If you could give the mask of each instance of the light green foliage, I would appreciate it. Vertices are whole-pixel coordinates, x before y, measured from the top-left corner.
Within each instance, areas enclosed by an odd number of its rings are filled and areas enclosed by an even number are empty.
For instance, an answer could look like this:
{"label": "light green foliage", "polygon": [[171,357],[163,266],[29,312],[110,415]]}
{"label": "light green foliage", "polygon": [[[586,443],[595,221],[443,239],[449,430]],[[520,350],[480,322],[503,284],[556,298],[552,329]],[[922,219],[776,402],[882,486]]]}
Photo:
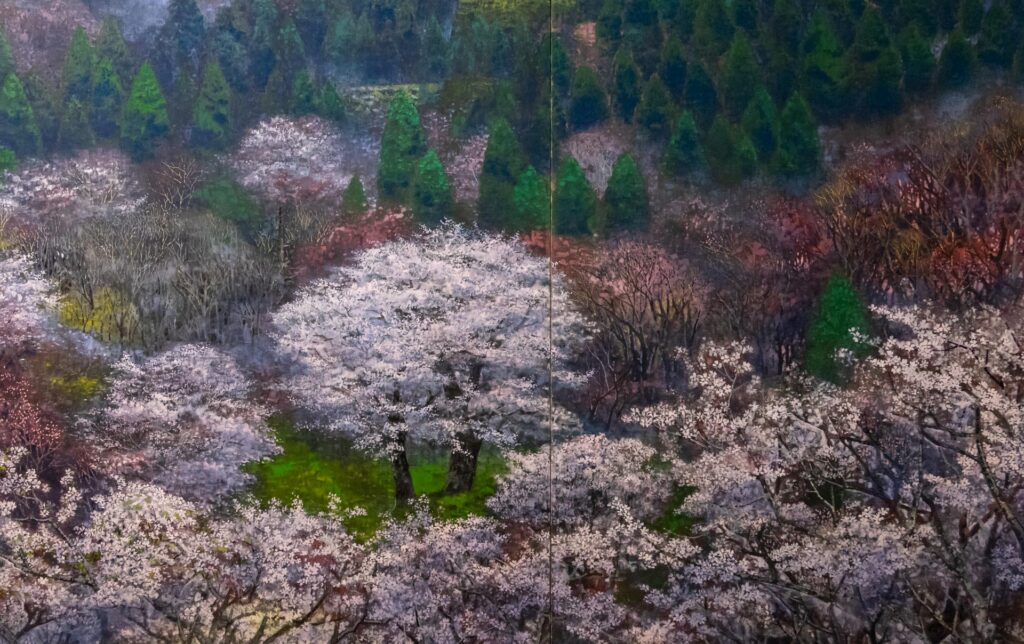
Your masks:
{"label": "light green foliage", "polygon": [[12,149],[19,157],[28,157],[38,155],[41,150],[40,132],[35,119],[33,110],[27,99],[23,85],[16,74],[10,72],[4,80],[0,93],[0,145]]}
{"label": "light green foliage", "polygon": [[548,181],[531,165],[525,171],[521,173],[514,189],[513,199],[515,210],[515,220],[510,223],[509,230],[519,232],[547,229],[549,224],[550,199]]}
{"label": "light green foliage", "polygon": [[434,150],[430,149],[418,163],[414,184],[414,194],[412,208],[414,214],[420,222],[427,224],[435,224],[453,215],[455,205],[450,182],[442,162]]}
{"label": "light green foliage", "polygon": [[[15,171],[17,168],[17,157],[13,150],[2,146],[0,146],[0,186],[5,182],[5,173]],[[0,239],[0,250],[4,246],[2,237]]]}
{"label": "light green foliage", "polygon": [[426,139],[415,103],[409,93],[400,90],[390,104],[381,142],[380,162],[378,168],[377,184],[381,202],[399,204],[408,203],[417,162],[426,151]]}
{"label": "light green foliage", "polygon": [[196,192],[195,197],[200,206],[204,207],[218,217],[236,224],[247,230],[255,230],[262,223],[263,213],[258,202],[245,188],[229,177],[216,177],[200,186]]}
{"label": "light green foliage", "polygon": [[865,337],[870,333],[866,309],[850,283],[845,277],[836,275],[830,278],[822,295],[808,331],[805,364],[806,370],[813,375],[837,383],[842,381],[846,372],[842,361],[837,355],[837,351],[848,351],[854,357],[862,357],[867,354],[868,347],[856,340],[854,332]]}
{"label": "light green foliage", "polygon": [[207,64],[203,73],[203,82],[193,111],[192,122],[192,141],[198,145],[209,148],[222,148],[227,142],[231,134],[232,125],[231,116],[231,90],[218,63],[214,61]]}
{"label": "light green foliage", "polygon": [[650,204],[645,181],[640,168],[634,158],[628,154],[621,154],[616,161],[603,198],[604,204],[605,229],[609,232],[646,229],[650,216]]}
{"label": "light green foliage", "polygon": [[169,124],[166,103],[155,75],[149,64],[143,64],[134,78],[128,99],[124,107],[121,126],[121,136],[124,144],[133,157],[140,159],[151,155],[156,142],[168,132]]}
{"label": "light green foliage", "polygon": [[361,179],[358,175],[354,175],[350,180],[343,193],[341,206],[342,214],[346,216],[356,216],[365,214],[369,207],[369,203],[365,193]]}
{"label": "light green foliage", "polygon": [[597,197],[578,162],[571,157],[563,162],[558,173],[554,201],[554,210],[555,230],[558,234],[574,236],[586,234],[599,225],[597,219]]}

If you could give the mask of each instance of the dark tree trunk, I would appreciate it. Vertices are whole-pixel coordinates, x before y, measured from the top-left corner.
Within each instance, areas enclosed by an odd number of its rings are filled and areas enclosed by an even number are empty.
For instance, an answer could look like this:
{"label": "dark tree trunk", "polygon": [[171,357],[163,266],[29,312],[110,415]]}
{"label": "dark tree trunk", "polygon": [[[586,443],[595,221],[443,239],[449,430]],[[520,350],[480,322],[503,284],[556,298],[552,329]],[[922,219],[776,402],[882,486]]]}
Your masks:
{"label": "dark tree trunk", "polygon": [[404,433],[395,442],[395,448],[390,458],[392,467],[395,486],[395,494],[396,502],[400,505],[406,504],[415,497],[414,488],[407,456]]}
{"label": "dark tree trunk", "polygon": [[457,444],[451,451],[447,480],[445,490],[445,494],[451,494],[469,491],[472,487],[476,472],[479,454],[483,441],[471,432],[464,432],[457,435]]}

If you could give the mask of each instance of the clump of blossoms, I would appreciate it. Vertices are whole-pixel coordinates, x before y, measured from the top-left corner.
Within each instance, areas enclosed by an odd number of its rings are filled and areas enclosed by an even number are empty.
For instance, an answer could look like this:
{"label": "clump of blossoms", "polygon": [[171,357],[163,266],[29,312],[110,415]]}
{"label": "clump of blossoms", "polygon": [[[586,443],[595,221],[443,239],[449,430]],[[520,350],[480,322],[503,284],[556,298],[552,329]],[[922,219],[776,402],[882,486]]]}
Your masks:
{"label": "clump of blossoms", "polygon": [[5,256],[0,252],[0,320],[3,320],[3,327],[0,331],[0,346],[6,344],[14,346],[26,341],[39,339],[49,330],[55,328],[54,315],[57,305],[56,288],[41,273],[34,269],[28,256],[17,254]]}
{"label": "clump of blossoms", "polygon": [[244,463],[257,460],[278,450],[264,421],[269,412],[252,400],[253,385],[228,354],[209,346],[184,344],[142,360],[136,360],[126,355],[114,365],[105,406],[82,425],[93,444],[106,451],[102,460],[112,473],[142,477],[188,499],[208,501],[234,493],[246,485],[250,478],[239,469]]}

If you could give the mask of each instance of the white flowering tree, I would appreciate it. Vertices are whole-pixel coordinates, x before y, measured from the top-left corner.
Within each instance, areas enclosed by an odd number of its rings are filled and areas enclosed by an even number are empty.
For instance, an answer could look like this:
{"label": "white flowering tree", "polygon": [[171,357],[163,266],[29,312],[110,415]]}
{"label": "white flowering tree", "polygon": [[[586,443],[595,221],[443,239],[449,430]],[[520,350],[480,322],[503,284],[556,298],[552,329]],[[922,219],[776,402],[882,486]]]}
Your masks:
{"label": "white flowering tree", "polygon": [[83,425],[91,444],[102,450],[101,465],[113,474],[140,476],[188,499],[208,501],[235,492],[247,483],[247,477],[240,470],[241,464],[259,459],[278,450],[264,421],[269,412],[253,400],[252,384],[228,354],[206,345],[180,345],[140,361],[126,355],[114,365],[104,407]]}
{"label": "white flowering tree", "polygon": [[0,253],[0,318],[3,322],[0,332],[0,347],[6,344],[15,346],[23,342],[38,338],[49,328],[54,326],[53,319],[57,304],[56,291],[53,284],[33,268],[30,259],[23,255],[12,255],[5,257]]}
{"label": "white flowering tree", "polygon": [[[363,446],[388,457],[393,464],[397,498],[404,501],[414,495],[406,454],[407,439],[452,447],[447,489],[451,493],[471,488],[482,442],[509,447],[524,435],[545,430],[549,418],[547,392],[549,363],[559,381],[572,380],[561,368],[584,331],[583,321],[573,310],[558,278],[551,287],[553,314],[549,319],[549,274],[546,260],[531,256],[520,243],[447,224],[408,240],[394,242],[362,252],[351,265],[337,270],[333,277],[311,284],[274,316],[278,347],[295,361],[284,385],[299,402],[327,417],[332,428],[354,434]],[[549,321],[554,342],[549,348]]]}
{"label": "white flowering tree", "polygon": [[891,333],[858,369],[856,379],[848,389],[796,379],[774,390],[757,383],[738,346],[707,346],[693,362],[695,393],[684,406],[662,406],[634,416],[698,455],[675,465],[676,479],[697,489],[681,508],[703,519],[700,531],[710,544],[708,555],[678,569],[667,591],[651,594],[650,601],[668,616],[645,631],[644,638],[694,632],[703,637],[748,640],[775,637],[810,640],[855,636],[866,639],[986,641],[998,633],[1021,633],[1020,591],[1024,584],[1024,459],[1024,409],[1021,404],[1024,357],[1019,314],[985,311],[952,317],[921,309],[875,309]]}

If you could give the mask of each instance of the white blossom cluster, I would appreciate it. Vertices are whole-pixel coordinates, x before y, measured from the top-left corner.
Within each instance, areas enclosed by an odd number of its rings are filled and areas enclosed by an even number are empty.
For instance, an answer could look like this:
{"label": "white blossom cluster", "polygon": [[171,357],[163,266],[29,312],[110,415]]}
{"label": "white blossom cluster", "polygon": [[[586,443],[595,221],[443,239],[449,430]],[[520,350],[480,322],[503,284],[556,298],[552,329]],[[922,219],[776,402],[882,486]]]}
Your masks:
{"label": "white blossom cluster", "polygon": [[54,327],[54,315],[57,305],[57,299],[54,286],[40,273],[34,269],[29,258],[19,254],[4,255],[0,252],[0,320],[3,320],[3,327],[0,331],[0,344],[14,343],[38,338],[48,330]]}

